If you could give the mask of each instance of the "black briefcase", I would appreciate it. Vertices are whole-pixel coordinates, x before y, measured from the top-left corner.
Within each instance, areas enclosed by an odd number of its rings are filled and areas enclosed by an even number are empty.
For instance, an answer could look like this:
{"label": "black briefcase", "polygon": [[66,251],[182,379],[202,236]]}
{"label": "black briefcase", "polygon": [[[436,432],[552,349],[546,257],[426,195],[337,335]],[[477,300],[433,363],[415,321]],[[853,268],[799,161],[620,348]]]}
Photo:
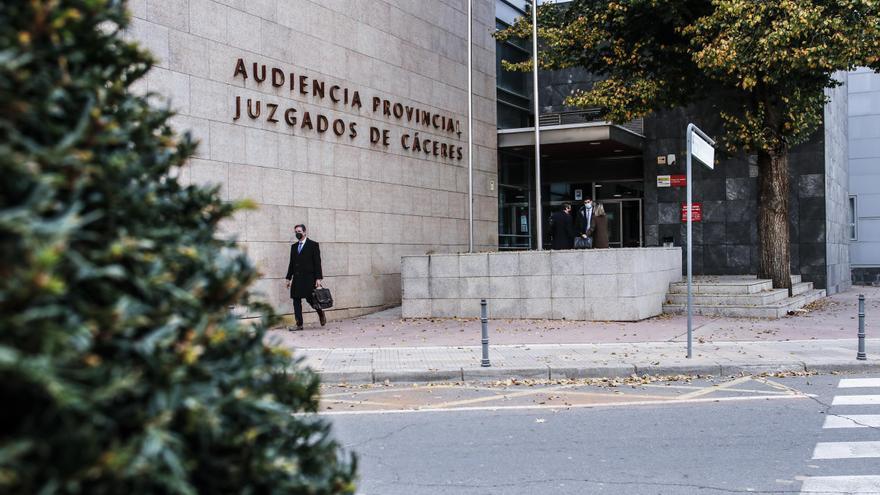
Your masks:
{"label": "black briefcase", "polygon": [[313,300],[316,306],[321,309],[327,309],[333,307],[333,301],[331,293],[329,289],[322,287],[320,287],[313,290]]}
{"label": "black briefcase", "polygon": [[574,245],[574,249],[588,249],[592,248],[592,238],[588,236],[588,237],[584,238],[584,237],[579,236],[575,238]]}

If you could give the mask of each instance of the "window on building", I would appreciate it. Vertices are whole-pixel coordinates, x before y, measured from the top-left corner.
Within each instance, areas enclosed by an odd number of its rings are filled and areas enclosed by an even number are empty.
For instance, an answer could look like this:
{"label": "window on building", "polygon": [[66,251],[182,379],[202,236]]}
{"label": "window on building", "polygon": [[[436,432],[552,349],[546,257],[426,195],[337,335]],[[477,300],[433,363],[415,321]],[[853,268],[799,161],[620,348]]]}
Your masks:
{"label": "window on building", "polygon": [[[514,39],[503,42],[496,40],[496,84],[497,106],[497,127],[503,129],[529,127],[532,123],[530,74],[526,73],[504,70],[502,66],[502,60],[517,62],[528,60],[531,56],[529,40]],[[502,30],[515,22],[517,18],[525,14],[526,2],[519,0],[496,0],[496,30]]]}
{"label": "window on building", "polygon": [[857,196],[850,196],[849,199],[848,217],[849,225],[849,234],[850,240],[857,240]]}

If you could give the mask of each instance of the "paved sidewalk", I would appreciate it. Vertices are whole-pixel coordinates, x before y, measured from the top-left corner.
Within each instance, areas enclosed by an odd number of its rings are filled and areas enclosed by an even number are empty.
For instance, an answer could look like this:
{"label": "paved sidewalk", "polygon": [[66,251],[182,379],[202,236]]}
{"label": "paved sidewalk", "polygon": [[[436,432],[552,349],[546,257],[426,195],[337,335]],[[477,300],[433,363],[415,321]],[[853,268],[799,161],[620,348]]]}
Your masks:
{"label": "paved sidewalk", "polygon": [[868,337],[880,337],[880,329],[870,323],[880,316],[880,288],[859,287],[822,300],[808,311],[777,320],[725,318],[695,318],[694,357],[686,360],[686,319],[682,316],[665,315],[636,323],[529,320],[491,320],[490,325],[490,368],[481,367],[480,322],[472,319],[401,320],[398,308],[359,318],[330,322],[327,327],[308,326],[303,332],[271,331],[268,339],[291,349],[329,383],[345,382],[349,383],[493,380],[512,378],[548,379],[627,376],[631,374],[674,375],[728,375],[774,371],[839,371],[880,372],[880,339],[867,339],[868,361],[856,361],[856,299],[859,292],[866,295]]}

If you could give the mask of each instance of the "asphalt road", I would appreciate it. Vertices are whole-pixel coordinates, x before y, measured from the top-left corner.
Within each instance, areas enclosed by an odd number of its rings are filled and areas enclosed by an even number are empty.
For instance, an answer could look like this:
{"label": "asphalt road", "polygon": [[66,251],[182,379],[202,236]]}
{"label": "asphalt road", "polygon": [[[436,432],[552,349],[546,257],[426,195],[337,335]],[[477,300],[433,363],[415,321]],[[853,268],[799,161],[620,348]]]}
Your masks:
{"label": "asphalt road", "polygon": [[326,387],[322,408],[334,424],[335,436],[360,456],[359,494],[571,494],[880,493],[880,379],[870,382],[850,380],[859,376],[823,375],[781,378],[774,377],[619,384],[566,382],[513,384],[508,383],[431,386]]}

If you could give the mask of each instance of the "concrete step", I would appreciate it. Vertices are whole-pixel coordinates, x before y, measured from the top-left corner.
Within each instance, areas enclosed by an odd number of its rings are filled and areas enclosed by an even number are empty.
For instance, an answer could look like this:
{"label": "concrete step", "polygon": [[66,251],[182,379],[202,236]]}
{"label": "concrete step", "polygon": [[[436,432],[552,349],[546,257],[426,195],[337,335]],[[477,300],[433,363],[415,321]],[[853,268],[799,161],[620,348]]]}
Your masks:
{"label": "concrete step", "polygon": [[[785,289],[776,289],[774,290],[768,290],[752,294],[707,294],[702,292],[693,294],[693,303],[696,305],[706,305],[710,306],[719,305],[742,306],[762,306],[776,303],[788,298],[788,291]],[[667,303],[672,304],[687,304],[687,293],[672,293],[667,295]]]}
{"label": "concrete step", "polygon": [[792,296],[796,296],[807,292],[813,289],[813,282],[799,282],[797,283],[793,283],[792,290]]}
{"label": "concrete step", "polygon": [[[757,279],[752,276],[698,276],[693,278],[692,288],[694,294],[708,295],[737,294],[743,295],[760,293],[774,290],[771,281],[767,279]],[[810,289],[803,285],[801,275],[792,275],[793,294],[798,294]],[[669,294],[687,294],[687,285],[686,281],[670,284]]]}
{"label": "concrete step", "polygon": [[[762,306],[780,302],[788,297],[788,291],[784,289],[773,289],[751,294],[738,294],[710,293],[694,291],[693,298],[694,305],[721,305],[744,306]],[[803,282],[792,285],[792,295],[797,296],[805,293],[813,289],[813,284],[810,282]],[[667,303],[672,304],[686,304],[687,300],[687,295],[685,291],[684,293],[671,293],[667,295]]]}
{"label": "concrete step", "polygon": [[[692,285],[693,293],[708,294],[716,295],[719,294],[754,294],[772,289],[772,282],[769,280],[761,280],[753,278],[731,277],[694,277]],[[670,284],[669,294],[687,294],[687,280],[680,282]]]}
{"label": "concrete step", "polygon": [[[751,318],[779,318],[785,316],[790,312],[801,308],[825,296],[825,291],[820,289],[811,289],[800,294],[774,303],[761,306],[733,305],[716,304],[712,305],[693,305],[693,313],[698,315],[711,316],[744,317]],[[663,311],[669,313],[685,313],[687,309],[686,304],[664,304]]]}

